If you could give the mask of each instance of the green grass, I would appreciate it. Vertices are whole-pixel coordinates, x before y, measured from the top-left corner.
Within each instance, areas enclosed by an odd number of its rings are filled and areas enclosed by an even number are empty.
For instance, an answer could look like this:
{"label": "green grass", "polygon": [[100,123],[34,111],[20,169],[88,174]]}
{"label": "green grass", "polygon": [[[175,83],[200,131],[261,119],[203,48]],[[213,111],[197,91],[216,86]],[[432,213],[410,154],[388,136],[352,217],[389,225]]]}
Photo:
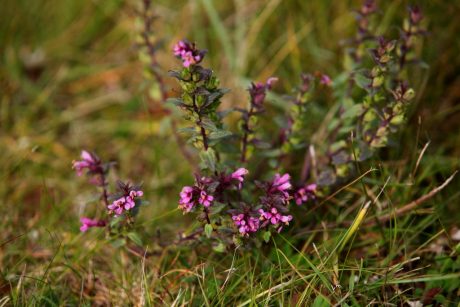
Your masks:
{"label": "green grass", "polygon": [[[0,18],[0,306],[123,305],[228,306],[291,305],[313,306],[385,304],[402,305],[429,297],[430,289],[438,305],[455,306],[460,298],[460,244],[450,236],[460,219],[458,210],[460,180],[458,176],[442,191],[413,210],[384,222],[371,225],[378,217],[391,213],[440,185],[460,166],[460,91],[460,44],[456,34],[460,31],[460,20],[453,15],[460,7],[453,1],[422,2],[429,32],[421,53],[429,68],[413,74],[420,91],[407,128],[395,138],[396,145],[382,151],[371,161],[360,167],[364,176],[353,178],[336,194],[314,207],[299,209],[304,218],[260,248],[240,248],[232,252],[218,253],[205,244],[165,247],[159,244],[174,242],[178,231],[188,232],[194,222],[176,210],[178,191],[192,178],[190,167],[184,162],[170,133],[170,125],[160,102],[146,99],[152,80],[145,80],[136,45],[138,29],[134,9],[140,3],[117,1],[10,1],[2,4]],[[289,92],[300,72],[321,70],[334,77],[342,68],[341,40],[351,35],[355,26],[351,9],[359,5],[357,1],[158,1],[155,5],[158,17],[155,35],[165,41],[159,59],[165,71],[176,66],[169,51],[176,39],[188,37],[209,49],[208,63],[214,67],[224,86],[233,89],[223,103],[228,106],[246,102],[245,86],[250,79],[261,80],[274,74],[280,78],[279,93]],[[96,230],[80,235],[78,219],[82,212],[98,214],[97,195],[73,174],[71,164],[83,147],[93,150],[106,159],[117,161],[116,176],[142,183],[150,206],[146,207],[138,223],[144,247],[154,255],[144,258],[108,243],[104,232]],[[382,8],[382,32],[402,19],[406,1],[393,1]],[[416,170],[416,162],[427,141],[431,141]],[[367,199],[374,199],[365,213],[361,211]]]}

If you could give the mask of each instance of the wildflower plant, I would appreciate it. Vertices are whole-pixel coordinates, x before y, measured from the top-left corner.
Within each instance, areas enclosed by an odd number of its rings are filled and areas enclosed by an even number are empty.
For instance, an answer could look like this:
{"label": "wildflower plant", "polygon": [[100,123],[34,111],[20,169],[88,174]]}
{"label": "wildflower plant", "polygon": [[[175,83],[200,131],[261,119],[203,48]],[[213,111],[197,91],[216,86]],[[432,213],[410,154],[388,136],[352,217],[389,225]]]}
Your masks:
{"label": "wildflower plant", "polygon": [[[173,45],[172,54],[178,59],[179,67],[168,74],[178,81],[180,89],[177,97],[167,99],[168,93],[155,56],[156,46],[149,39],[148,33],[143,35],[152,68],[152,74],[158,81],[162,99],[182,110],[186,127],[174,131],[187,135],[187,144],[192,145],[200,159],[200,167],[194,167],[194,180],[186,186],[178,188],[178,207],[183,213],[196,215],[198,222],[193,234],[198,234],[199,240],[209,240],[218,252],[235,245],[259,245],[270,240],[271,236],[286,229],[293,222],[304,223],[307,208],[335,189],[337,185],[357,172],[356,164],[370,159],[377,150],[390,144],[392,135],[402,127],[415,92],[410,83],[409,66],[420,63],[416,55],[416,43],[424,33],[421,23],[422,15],[418,7],[411,7],[397,38],[375,34],[378,8],[374,0],[366,0],[360,9],[355,12],[358,25],[356,35],[347,42],[343,73],[332,77],[322,72],[302,73],[299,85],[281,99],[286,107],[281,109],[270,104],[270,95],[279,80],[275,77],[249,83],[246,106],[221,110],[222,99],[229,90],[222,87],[216,73],[205,65],[207,51],[201,48],[195,43],[184,39]],[[86,171],[91,183],[101,188],[101,195],[105,208],[105,218],[101,220],[82,218],[81,230],[86,231],[92,227],[107,227],[111,233],[128,233],[143,198],[143,191],[138,187],[118,182],[119,193],[109,193],[106,177],[111,164],[104,164],[96,155],[83,151],[82,160],[74,162],[74,167],[79,175]],[[237,129],[231,129],[233,122],[226,117],[232,113],[238,117]],[[267,111],[278,112],[278,120],[272,121]],[[150,19],[145,20],[146,33],[151,27]],[[318,114],[325,116],[324,120],[318,121]],[[327,110],[324,105],[333,106]]]}
{"label": "wildflower plant", "polygon": [[[367,0],[356,13],[358,24],[357,34],[348,44],[344,72],[333,78],[323,72],[302,73],[300,84],[284,102],[290,106],[279,126],[278,135],[274,138],[262,129],[263,122],[270,120],[263,115],[271,105],[266,103],[267,95],[274,88],[277,78],[273,77],[263,82],[252,82],[248,89],[248,107],[229,110],[219,110],[221,99],[228,90],[219,88],[219,82],[213,71],[202,66],[206,51],[198,49],[197,45],[186,40],[179,41],[173,48],[174,55],[181,61],[181,69],[169,73],[179,81],[181,89],[180,97],[168,100],[184,110],[184,118],[191,126],[181,130],[190,134],[189,142],[196,147],[201,158],[201,170],[195,177],[194,185],[183,187],[180,194],[179,207],[184,213],[196,213],[201,224],[198,226],[206,236],[219,242],[218,246],[246,242],[258,244],[295,221],[294,215],[302,220],[300,207],[308,206],[324,194],[333,190],[336,185],[356,173],[355,164],[370,159],[376,150],[389,144],[391,137],[404,123],[406,113],[416,92],[409,86],[408,73],[408,64],[417,63],[413,48],[417,39],[423,34],[420,23],[422,16],[418,8],[409,8],[409,16],[400,32],[400,37],[390,38],[375,35],[375,14],[378,10],[375,1]],[[330,112],[333,116],[326,127],[312,131],[312,107],[323,99],[332,100],[334,107]],[[239,131],[228,131],[223,117],[233,111],[240,114]]]}
{"label": "wildflower plant", "polygon": [[117,183],[117,188],[115,193],[109,193],[109,183],[107,178],[110,170],[114,163],[108,162],[103,162],[96,154],[83,150],[81,153],[81,160],[73,161],[73,166],[78,176],[86,175],[89,179],[89,183],[93,184],[101,190],[100,195],[100,200],[104,208],[101,218],[80,217],[81,224],[80,231],[85,232],[94,227],[101,227],[107,229],[107,234],[113,239],[119,239],[116,244],[125,243],[124,238],[130,238],[134,243],[139,244],[140,240],[137,234],[132,229],[135,215],[138,213],[139,207],[142,203],[143,192],[140,187],[119,181]]}

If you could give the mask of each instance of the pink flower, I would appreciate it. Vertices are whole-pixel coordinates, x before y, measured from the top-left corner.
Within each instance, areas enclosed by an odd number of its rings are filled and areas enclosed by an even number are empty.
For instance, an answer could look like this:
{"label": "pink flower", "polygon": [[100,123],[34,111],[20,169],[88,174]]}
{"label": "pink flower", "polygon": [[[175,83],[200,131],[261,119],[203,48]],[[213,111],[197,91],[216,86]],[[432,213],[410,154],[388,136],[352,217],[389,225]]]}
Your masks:
{"label": "pink flower", "polygon": [[208,207],[212,205],[212,200],[213,202],[214,198],[212,195],[209,195],[203,190],[200,192],[199,203],[206,207]]}
{"label": "pink flower", "polygon": [[302,204],[307,202],[308,200],[316,198],[316,193],[317,185],[315,184],[310,184],[297,190],[294,195],[294,198],[297,205],[302,205]]}
{"label": "pink flower", "polygon": [[327,86],[331,86],[332,85],[332,81],[328,75],[324,74],[321,75],[320,83]]}
{"label": "pink flower", "polygon": [[289,202],[290,196],[288,190],[290,190],[292,186],[290,182],[290,175],[286,173],[286,174],[282,175],[278,174],[275,174],[273,181],[269,190],[268,191],[269,194],[282,196],[281,197],[281,201],[285,203]]}
{"label": "pink flower", "polygon": [[260,216],[260,220],[265,222],[265,226],[268,222],[275,226],[277,226],[279,232],[283,226],[279,224],[282,224],[289,225],[289,222],[293,219],[291,215],[284,215],[280,214],[276,208],[273,207],[269,209],[271,210],[266,211],[262,209],[259,209]]}
{"label": "pink flower", "polygon": [[195,64],[199,63],[202,59],[200,55],[192,55],[194,54],[190,51],[189,51],[182,55],[183,65],[184,67],[188,67]]}
{"label": "pink flower", "polygon": [[258,218],[243,214],[232,215],[232,219],[237,227],[241,235],[246,236],[248,236],[250,232],[251,233],[256,232],[259,228],[260,222]]}
{"label": "pink flower", "polygon": [[[202,204],[205,208],[211,206],[214,199],[213,195],[210,195],[202,188],[196,186],[192,187],[188,186],[185,186],[180,193],[179,208],[181,209],[186,213],[190,212],[197,204]],[[202,180],[207,180],[207,178],[203,177]]]}
{"label": "pink flower", "polygon": [[187,203],[191,201],[193,197],[193,188],[188,186],[185,186],[180,193],[180,202],[185,203]]}
{"label": "pink flower", "polygon": [[291,187],[290,179],[290,175],[286,173],[287,174],[282,175],[282,176],[279,174],[275,174],[273,182],[272,187],[276,190],[283,192],[290,189]]}
{"label": "pink flower", "polygon": [[76,171],[78,176],[82,175],[84,169],[87,169],[93,171],[100,167],[100,161],[96,156],[92,154],[87,151],[83,150],[81,153],[81,161],[74,161],[72,162],[73,166],[72,166]]}
{"label": "pink flower", "polygon": [[185,42],[184,41],[180,41],[173,47],[174,55],[177,56],[181,56],[186,52],[188,48]]}
{"label": "pink flower", "polygon": [[125,195],[112,202],[113,203],[108,206],[108,208],[110,212],[108,213],[115,213],[115,217],[121,215],[124,211],[128,211],[133,208],[135,207],[135,198],[142,197],[143,195],[143,191],[139,190],[132,190],[125,193],[128,195]]}
{"label": "pink flower", "polygon": [[94,227],[104,227],[106,226],[106,222],[102,220],[94,220],[86,217],[82,217],[80,220],[80,221],[82,224],[81,228],[80,226],[80,231],[82,232],[86,232],[89,228]]}
{"label": "pink flower", "polygon": [[181,209],[185,212],[189,212],[193,209],[194,203],[192,200],[194,195],[194,191],[193,187],[185,186],[180,193],[179,208]]}
{"label": "pink flower", "polygon": [[231,174],[231,178],[238,181],[238,189],[241,189],[242,183],[244,180],[244,176],[248,174],[250,172],[246,169],[244,168],[240,168]]}
{"label": "pink flower", "polygon": [[173,48],[173,52],[176,57],[180,58],[183,62],[183,66],[187,68],[193,65],[200,63],[203,59],[206,52],[205,50],[201,50],[197,49],[194,43],[191,43],[186,40],[180,40]]}

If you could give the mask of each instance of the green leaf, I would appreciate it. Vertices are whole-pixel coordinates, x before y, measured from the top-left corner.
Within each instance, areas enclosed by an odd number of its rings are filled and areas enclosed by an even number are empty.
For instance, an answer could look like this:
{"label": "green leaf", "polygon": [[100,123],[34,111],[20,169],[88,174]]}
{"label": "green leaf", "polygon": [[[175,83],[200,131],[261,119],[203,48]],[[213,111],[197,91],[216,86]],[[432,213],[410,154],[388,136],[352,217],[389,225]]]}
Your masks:
{"label": "green leaf", "polygon": [[326,307],[331,306],[330,304],[325,297],[320,294],[320,295],[317,296],[314,301],[312,307]]}
{"label": "green leaf", "polygon": [[213,250],[219,253],[221,253],[225,252],[225,245],[221,242],[219,242],[219,244],[213,247]]}
{"label": "green leaf", "polygon": [[370,81],[368,77],[361,73],[357,73],[354,78],[355,81],[357,86],[363,89],[367,90],[369,89]]}
{"label": "green leaf", "polygon": [[384,76],[376,76],[378,77],[374,77],[372,81],[372,87],[375,88],[379,87],[383,84],[385,80]]}
{"label": "green leaf", "polygon": [[265,231],[263,234],[263,238],[266,243],[268,243],[271,237],[271,232],[269,231]]}
{"label": "green leaf", "polygon": [[128,238],[137,245],[140,246],[144,245],[142,243],[141,237],[140,239],[139,235],[136,232],[129,232],[127,235]]}
{"label": "green leaf", "polygon": [[210,139],[215,140],[220,139],[231,136],[233,134],[229,131],[225,130],[216,130],[218,131],[211,132],[209,136]]}
{"label": "green leaf", "polygon": [[204,228],[204,231],[208,239],[209,238],[210,238],[212,234],[213,230],[213,228],[211,224],[206,224]]}
{"label": "green leaf", "polygon": [[208,118],[202,118],[201,121],[201,126],[207,130],[213,132],[213,131],[217,131],[219,130],[213,121]]}
{"label": "green leaf", "polygon": [[213,149],[211,148],[209,148],[205,151],[200,152],[200,158],[206,168],[213,172],[216,170],[217,161],[215,153]]}
{"label": "green leaf", "polygon": [[346,119],[350,118],[354,118],[362,114],[363,110],[363,105],[361,104],[355,104],[349,108],[342,114],[342,118]]}
{"label": "green leaf", "polygon": [[112,218],[110,222],[110,228],[113,228],[122,221],[122,217],[114,217],[116,218]]}
{"label": "green leaf", "polygon": [[196,128],[194,127],[183,127],[185,128],[181,128],[177,129],[177,132],[180,133],[196,133]]}

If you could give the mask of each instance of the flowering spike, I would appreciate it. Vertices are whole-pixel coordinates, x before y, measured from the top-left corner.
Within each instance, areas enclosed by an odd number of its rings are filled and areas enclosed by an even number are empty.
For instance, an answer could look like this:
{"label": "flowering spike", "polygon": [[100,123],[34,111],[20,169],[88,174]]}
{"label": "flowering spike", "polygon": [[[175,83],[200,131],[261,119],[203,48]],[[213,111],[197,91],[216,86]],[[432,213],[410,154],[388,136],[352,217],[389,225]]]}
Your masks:
{"label": "flowering spike", "polygon": [[173,52],[175,56],[181,59],[185,68],[187,68],[193,65],[199,64],[203,59],[206,52],[205,50],[201,50],[197,49],[194,43],[191,43],[186,40],[180,40],[173,48]]}
{"label": "flowering spike", "polygon": [[135,199],[143,196],[143,191],[142,191],[130,186],[129,184],[124,184],[119,186],[122,191],[123,195],[114,201],[108,207],[109,213],[113,213],[117,216],[121,215],[124,211],[128,211],[135,207]]}

